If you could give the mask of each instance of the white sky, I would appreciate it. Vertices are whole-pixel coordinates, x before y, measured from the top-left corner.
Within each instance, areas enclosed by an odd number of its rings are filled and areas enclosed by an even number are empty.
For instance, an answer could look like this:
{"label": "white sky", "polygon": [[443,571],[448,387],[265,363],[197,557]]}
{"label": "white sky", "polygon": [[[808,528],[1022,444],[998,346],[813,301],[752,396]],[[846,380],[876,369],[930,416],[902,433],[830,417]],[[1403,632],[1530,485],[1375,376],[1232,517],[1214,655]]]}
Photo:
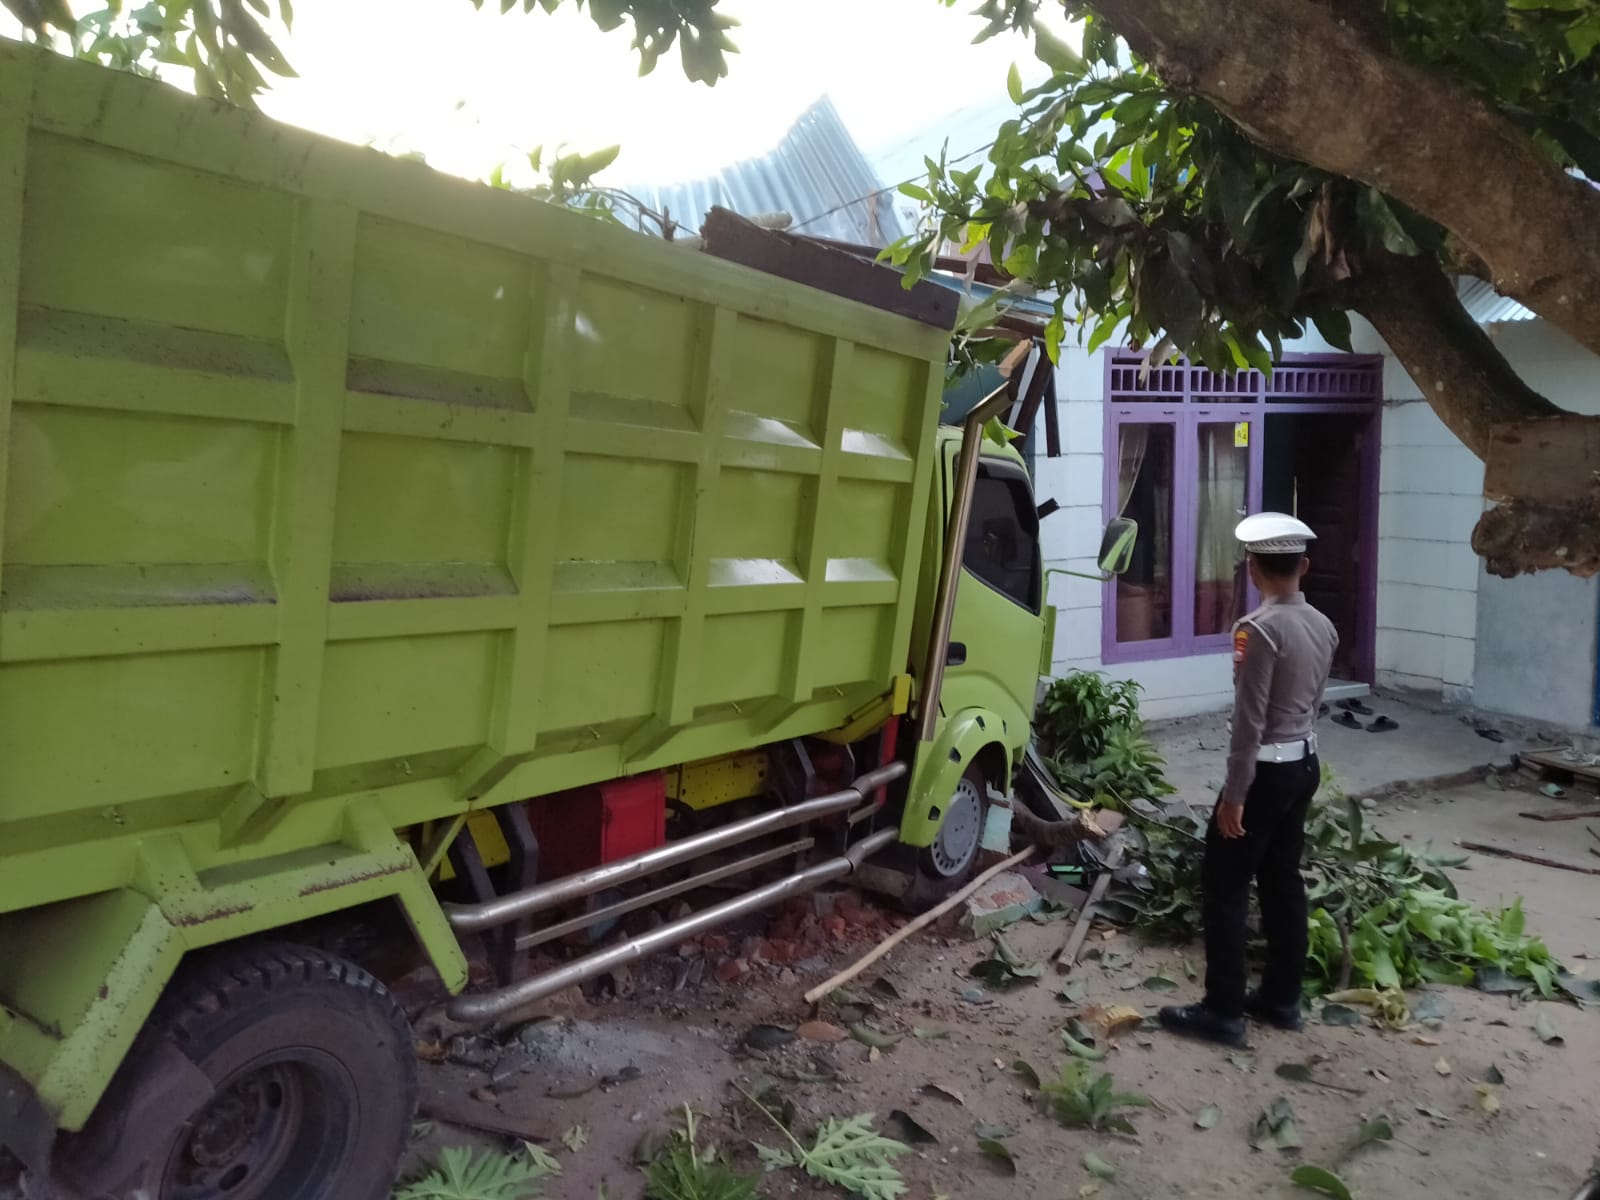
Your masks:
{"label": "white sky", "polygon": [[[475,178],[541,144],[590,151],[619,142],[623,153],[608,175],[613,181],[665,183],[701,176],[772,147],[795,117],[820,95],[830,94],[857,141],[868,153],[906,148],[908,137],[936,153],[945,117],[978,104],[1005,103],[1006,71],[1016,61],[1029,82],[1045,74],[1022,38],[997,38],[979,47],[968,44],[981,25],[966,0],[949,9],[937,0],[725,0],[721,8],[741,21],[729,77],[710,89],[684,79],[675,51],[641,80],[626,28],[604,35],[577,11],[500,15],[497,0],[476,12],[469,0],[298,0],[294,32],[279,42],[301,77],[279,82],[259,103],[268,114],[295,125],[395,152],[419,151],[437,168]],[[952,153],[974,148],[952,142]]]}

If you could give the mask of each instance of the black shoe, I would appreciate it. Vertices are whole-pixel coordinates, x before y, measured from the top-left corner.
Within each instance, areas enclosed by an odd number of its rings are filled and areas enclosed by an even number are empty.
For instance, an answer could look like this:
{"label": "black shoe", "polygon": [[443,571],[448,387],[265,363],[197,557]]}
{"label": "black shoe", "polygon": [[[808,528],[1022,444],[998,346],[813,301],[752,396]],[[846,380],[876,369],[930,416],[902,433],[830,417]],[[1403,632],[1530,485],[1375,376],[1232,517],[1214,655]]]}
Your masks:
{"label": "black shoe", "polygon": [[1225,1018],[1213,1012],[1202,1003],[1186,1006],[1172,1006],[1160,1008],[1159,1022],[1168,1031],[1240,1049],[1247,1044],[1246,1024],[1242,1018]]}
{"label": "black shoe", "polygon": [[1303,1027],[1303,1015],[1299,1004],[1279,1005],[1266,1002],[1259,993],[1252,992],[1245,1000],[1245,1012],[1249,1017],[1259,1022],[1287,1032],[1300,1032]]}
{"label": "black shoe", "polygon": [[1356,716],[1346,710],[1333,718],[1333,723],[1354,730],[1361,730],[1364,728]]}

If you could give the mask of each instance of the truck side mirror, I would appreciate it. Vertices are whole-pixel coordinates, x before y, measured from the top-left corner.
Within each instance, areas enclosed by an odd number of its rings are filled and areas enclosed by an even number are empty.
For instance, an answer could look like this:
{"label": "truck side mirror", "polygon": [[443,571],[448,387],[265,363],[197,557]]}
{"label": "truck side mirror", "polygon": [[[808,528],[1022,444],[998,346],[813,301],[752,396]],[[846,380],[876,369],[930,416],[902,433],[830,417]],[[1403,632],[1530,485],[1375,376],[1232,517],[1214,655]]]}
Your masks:
{"label": "truck side mirror", "polygon": [[1129,570],[1138,532],[1138,524],[1134,519],[1119,517],[1109,521],[1104,533],[1097,561],[1100,570],[1108,576],[1118,576]]}

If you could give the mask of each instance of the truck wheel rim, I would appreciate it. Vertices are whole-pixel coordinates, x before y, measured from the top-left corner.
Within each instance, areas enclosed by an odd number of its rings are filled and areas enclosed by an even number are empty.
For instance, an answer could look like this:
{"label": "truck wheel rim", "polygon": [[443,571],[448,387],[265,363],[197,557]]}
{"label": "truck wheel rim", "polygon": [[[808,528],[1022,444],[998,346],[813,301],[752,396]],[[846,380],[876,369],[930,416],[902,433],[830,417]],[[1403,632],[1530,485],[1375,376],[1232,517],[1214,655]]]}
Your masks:
{"label": "truck wheel rim", "polygon": [[276,1200],[280,1197],[323,1196],[319,1188],[337,1174],[349,1131],[357,1116],[348,1078],[319,1064],[291,1059],[251,1065],[228,1079],[190,1123],[184,1137],[168,1160],[160,1200]]}
{"label": "truck wheel rim", "polygon": [[981,836],[983,803],[976,784],[972,779],[962,778],[947,809],[943,823],[931,848],[932,865],[941,877],[950,878],[960,875],[969,868],[977,853]]}

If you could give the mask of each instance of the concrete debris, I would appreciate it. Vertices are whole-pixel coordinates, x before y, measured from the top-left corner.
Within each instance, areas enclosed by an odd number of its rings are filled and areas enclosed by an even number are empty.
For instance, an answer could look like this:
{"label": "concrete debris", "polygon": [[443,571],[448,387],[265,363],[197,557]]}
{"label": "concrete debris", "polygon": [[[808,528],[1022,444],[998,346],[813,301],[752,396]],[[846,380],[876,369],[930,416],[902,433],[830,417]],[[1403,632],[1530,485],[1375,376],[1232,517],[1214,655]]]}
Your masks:
{"label": "concrete debris", "polygon": [[1043,909],[1045,899],[1026,877],[1015,871],[1005,871],[989,880],[965,902],[960,924],[962,929],[975,939],[981,939]]}

